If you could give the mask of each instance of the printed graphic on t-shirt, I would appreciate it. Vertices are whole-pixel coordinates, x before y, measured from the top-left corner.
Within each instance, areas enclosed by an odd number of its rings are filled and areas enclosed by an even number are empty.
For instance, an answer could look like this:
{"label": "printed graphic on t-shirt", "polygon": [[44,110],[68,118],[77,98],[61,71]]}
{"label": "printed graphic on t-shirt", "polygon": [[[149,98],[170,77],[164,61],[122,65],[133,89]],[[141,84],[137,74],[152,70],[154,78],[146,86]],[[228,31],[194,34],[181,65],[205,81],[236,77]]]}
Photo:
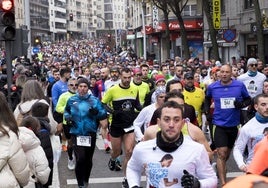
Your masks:
{"label": "printed graphic on t-shirt", "polygon": [[178,183],[178,178],[174,178],[173,180],[169,180],[168,177],[168,170],[173,160],[173,156],[170,154],[166,154],[158,161],[160,162],[153,162],[146,164],[145,164],[148,180],[149,184],[149,188],[155,188],[164,187],[168,187]]}

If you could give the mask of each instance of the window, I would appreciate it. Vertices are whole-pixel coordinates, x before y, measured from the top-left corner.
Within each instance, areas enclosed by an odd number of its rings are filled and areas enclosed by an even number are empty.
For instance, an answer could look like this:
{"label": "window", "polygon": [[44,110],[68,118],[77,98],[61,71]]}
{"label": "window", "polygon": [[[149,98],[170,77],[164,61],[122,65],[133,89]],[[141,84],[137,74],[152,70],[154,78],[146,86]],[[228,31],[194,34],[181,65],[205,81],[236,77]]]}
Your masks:
{"label": "window", "polygon": [[112,11],[112,5],[110,4],[106,5],[104,5],[104,11]]}
{"label": "window", "polygon": [[249,9],[254,7],[254,3],[252,2],[255,0],[245,0],[245,9]]}
{"label": "window", "polygon": [[105,13],[105,19],[108,20],[113,20],[113,14],[111,13]]}
{"label": "window", "polygon": [[186,5],[183,10],[182,15],[185,16],[195,16],[196,14],[197,8],[196,4],[192,5]]}

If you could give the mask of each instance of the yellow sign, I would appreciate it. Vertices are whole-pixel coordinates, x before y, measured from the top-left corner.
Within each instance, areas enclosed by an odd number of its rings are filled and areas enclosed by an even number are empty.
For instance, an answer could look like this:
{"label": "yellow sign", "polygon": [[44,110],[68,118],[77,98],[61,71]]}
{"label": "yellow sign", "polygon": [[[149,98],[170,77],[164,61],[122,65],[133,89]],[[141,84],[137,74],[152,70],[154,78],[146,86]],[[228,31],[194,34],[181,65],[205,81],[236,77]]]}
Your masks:
{"label": "yellow sign", "polygon": [[220,6],[221,4],[221,0],[213,0],[213,25],[215,29],[220,29],[221,27],[221,6]]}

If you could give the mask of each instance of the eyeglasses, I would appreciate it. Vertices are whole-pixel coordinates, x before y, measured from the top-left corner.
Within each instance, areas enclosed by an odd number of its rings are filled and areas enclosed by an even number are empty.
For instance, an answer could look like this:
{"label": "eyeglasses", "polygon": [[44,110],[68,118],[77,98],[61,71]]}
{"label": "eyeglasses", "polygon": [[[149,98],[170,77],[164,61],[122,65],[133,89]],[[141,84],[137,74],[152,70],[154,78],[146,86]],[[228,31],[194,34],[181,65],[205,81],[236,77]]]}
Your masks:
{"label": "eyeglasses", "polygon": [[255,66],[256,68],[257,66],[257,64],[250,64],[251,67]]}
{"label": "eyeglasses", "polygon": [[69,86],[74,87],[72,86],[76,86],[77,88],[78,84],[69,84]]}
{"label": "eyeglasses", "polygon": [[143,74],[137,74],[134,76],[139,77],[143,76],[141,75]]}

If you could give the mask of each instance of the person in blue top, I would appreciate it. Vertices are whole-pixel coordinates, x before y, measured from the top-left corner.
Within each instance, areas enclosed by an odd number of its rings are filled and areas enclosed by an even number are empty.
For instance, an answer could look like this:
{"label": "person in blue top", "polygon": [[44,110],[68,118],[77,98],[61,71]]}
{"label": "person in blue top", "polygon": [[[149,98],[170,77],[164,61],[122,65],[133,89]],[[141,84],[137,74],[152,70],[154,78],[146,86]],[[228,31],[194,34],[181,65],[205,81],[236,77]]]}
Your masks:
{"label": "person in blue top", "polygon": [[90,175],[92,167],[92,160],[96,143],[96,133],[99,125],[107,128],[108,124],[107,117],[107,112],[98,98],[94,97],[92,94],[88,94],[89,86],[89,81],[85,78],[80,78],[78,81],[78,85],[77,94],[69,98],[64,112],[64,116],[68,125],[70,126],[70,132],[73,145],[74,155],[75,153],[76,163],[75,172],[78,184],[78,186],[82,188],[88,186],[88,182]]}
{"label": "person in blue top", "polygon": [[211,119],[209,111],[211,105],[212,99],[214,102],[214,110],[212,118],[212,123],[215,127],[214,138],[215,147],[217,148],[217,166],[219,178],[223,186],[226,182],[226,162],[229,157],[238,133],[238,126],[240,123],[240,109],[247,106],[251,103],[251,99],[245,86],[241,81],[233,80],[232,77],[232,69],[230,65],[223,65],[220,69],[220,80],[213,83],[209,85],[207,89],[206,94],[204,109],[206,115],[208,120]]}

